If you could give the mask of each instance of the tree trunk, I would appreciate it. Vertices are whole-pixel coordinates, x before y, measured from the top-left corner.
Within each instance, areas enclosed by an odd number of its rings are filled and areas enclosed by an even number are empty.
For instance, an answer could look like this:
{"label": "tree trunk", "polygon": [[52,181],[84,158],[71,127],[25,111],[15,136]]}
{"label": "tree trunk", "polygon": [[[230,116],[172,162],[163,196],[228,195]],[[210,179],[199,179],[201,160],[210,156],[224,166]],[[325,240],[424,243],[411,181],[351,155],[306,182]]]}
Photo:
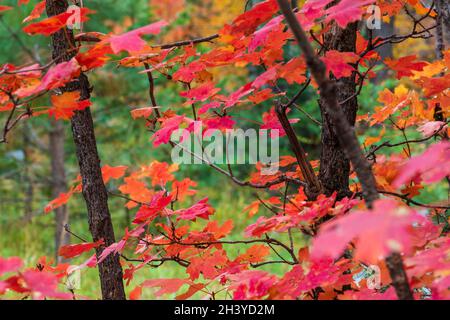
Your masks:
{"label": "tree trunk", "polygon": [[[381,22],[381,29],[377,30],[378,29],[372,30],[373,38],[381,37],[386,38],[396,34],[395,29],[395,16],[391,16],[389,23]],[[387,58],[393,58],[393,43],[387,43],[376,49],[376,51],[380,56],[383,60]],[[376,76],[374,80],[375,83],[379,83],[385,80],[388,73],[388,69],[384,67],[384,69],[377,71]]]}
{"label": "tree trunk", "polygon": [[[65,169],[64,164],[64,144],[65,140],[63,123],[60,121],[53,120],[50,135],[49,150],[51,159],[52,193],[52,197],[54,198],[58,197],[61,193],[67,192],[67,186]],[[55,209],[55,246],[56,258],[58,263],[64,262],[64,259],[58,255],[59,247],[70,244],[70,234],[65,231],[64,226],[69,223],[69,212],[67,206],[65,205]]]}
{"label": "tree trunk", "polygon": [[[319,178],[321,182],[325,193],[329,195],[336,191],[339,197],[343,197],[349,194],[349,185],[350,163],[345,154],[344,149],[340,145],[334,129],[330,117],[325,108],[323,98],[319,102],[321,111],[323,127],[322,127],[320,169]],[[348,25],[345,29],[340,28],[337,24],[333,24],[332,29],[324,36],[324,44],[327,50],[336,50],[342,52],[356,52],[356,39],[357,23],[353,23]],[[351,126],[355,125],[356,116],[358,105],[356,94],[356,73],[353,73],[351,77],[345,78],[341,78],[335,82],[338,88],[337,95],[338,101],[347,101],[341,105],[348,122]]]}
{"label": "tree trunk", "polygon": [[30,126],[27,122],[24,126],[23,137],[24,141],[23,152],[24,153],[23,164],[24,168],[23,173],[23,184],[25,188],[24,197],[25,195],[24,202],[24,220],[28,222],[33,218],[33,208],[34,194],[34,190],[33,177],[32,179],[30,168],[32,161],[30,158],[31,154],[31,140],[29,134],[29,128]]}
{"label": "tree trunk", "polygon": [[437,23],[441,25],[444,41],[443,45],[447,44],[448,46],[450,43],[450,2],[447,0],[437,0],[436,3],[436,8],[438,12],[438,16]]}
{"label": "tree trunk", "polygon": [[[71,120],[73,136],[82,179],[83,193],[87,207],[90,232],[94,241],[104,240],[105,246],[95,249],[98,257],[107,245],[108,246],[115,242],[114,232],[107,201],[108,201],[107,191],[102,178],[99,155],[97,149],[92,116],[89,108],[82,111],[77,111]],[[104,300],[114,300],[125,299],[125,295],[123,283],[123,274],[118,255],[111,253],[99,266],[99,270],[102,294]],[[52,35],[53,59],[58,63],[70,60],[75,54],[74,48],[75,43],[72,31],[66,28]],[[90,87],[88,78],[82,73],[78,78],[60,89],[64,92],[71,91],[79,91],[82,100],[90,99]],[[46,10],[49,17],[65,12],[69,6],[67,0],[46,0]]]}

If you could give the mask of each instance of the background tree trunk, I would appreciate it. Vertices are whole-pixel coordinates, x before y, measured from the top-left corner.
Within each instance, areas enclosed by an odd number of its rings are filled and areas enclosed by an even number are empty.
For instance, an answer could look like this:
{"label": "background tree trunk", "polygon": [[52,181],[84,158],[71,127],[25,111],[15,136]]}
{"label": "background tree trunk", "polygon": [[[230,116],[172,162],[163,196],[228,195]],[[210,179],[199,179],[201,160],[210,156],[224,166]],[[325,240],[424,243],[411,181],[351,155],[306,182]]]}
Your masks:
{"label": "background tree trunk", "polygon": [[32,151],[31,142],[29,131],[30,126],[29,123],[25,123],[23,130],[23,163],[24,167],[23,172],[23,184],[25,189],[24,194],[24,221],[30,221],[33,217],[34,187],[34,183],[30,168],[32,162],[31,155]]}
{"label": "background tree trunk", "polygon": [[[107,201],[108,201],[107,191],[102,178],[99,155],[97,149],[92,116],[89,108],[82,111],[77,111],[71,120],[73,136],[82,179],[83,193],[87,207],[90,232],[94,241],[104,240],[105,245],[96,249],[97,257],[101,254],[105,247],[115,243],[115,238],[112,223]],[[125,299],[125,295],[123,283],[123,274],[118,255],[111,253],[99,266],[99,270],[102,294],[104,300],[114,300]],[[52,35],[53,58],[57,63],[70,60],[75,54],[74,47],[75,43],[72,31],[66,28]],[[83,73],[79,78],[60,89],[64,92],[71,91],[79,91],[81,100],[90,99],[90,87],[88,79]],[[67,0],[46,0],[46,10],[49,17],[65,12],[69,6]]]}
{"label": "background tree trunk", "polygon": [[[391,16],[389,23],[381,22],[381,29],[377,30],[377,29],[373,30],[373,38],[381,37],[386,38],[396,33],[395,30],[395,16]],[[383,60],[387,58],[393,58],[393,43],[387,43],[382,46],[376,49],[377,52]],[[385,80],[388,73],[388,68],[383,69],[378,71],[375,78],[374,83],[380,83]]]}
{"label": "background tree trunk", "polygon": [[[65,169],[64,164],[64,145],[65,139],[63,123],[60,121],[52,120],[52,126],[50,134],[49,149],[51,160],[52,182],[51,180],[52,197],[55,198],[59,196],[59,194],[67,192],[67,186]],[[59,248],[70,243],[70,234],[64,231],[64,226],[69,223],[69,212],[67,206],[65,205],[55,209],[55,249],[57,262],[63,262],[63,258],[58,255]]]}
{"label": "background tree trunk", "polygon": [[[325,193],[329,195],[336,191],[339,197],[343,197],[349,194],[349,185],[350,163],[345,154],[344,149],[340,145],[331,120],[324,105],[324,101],[320,100],[320,106],[323,126],[322,127],[320,169],[319,178],[321,182]],[[325,52],[331,50],[336,50],[342,52],[356,52],[356,39],[357,23],[353,23],[348,25],[345,29],[340,28],[337,24],[333,24],[332,28],[324,37]],[[350,99],[341,105],[347,120],[351,127],[355,125],[356,116],[358,105],[356,94],[356,72],[350,78],[342,78],[336,81],[338,89],[337,94],[338,101],[343,101]]]}
{"label": "background tree trunk", "polygon": [[450,43],[450,1],[448,0],[436,0],[436,8],[438,12],[438,20],[437,22],[441,24],[443,30],[444,46],[445,44],[449,45]]}

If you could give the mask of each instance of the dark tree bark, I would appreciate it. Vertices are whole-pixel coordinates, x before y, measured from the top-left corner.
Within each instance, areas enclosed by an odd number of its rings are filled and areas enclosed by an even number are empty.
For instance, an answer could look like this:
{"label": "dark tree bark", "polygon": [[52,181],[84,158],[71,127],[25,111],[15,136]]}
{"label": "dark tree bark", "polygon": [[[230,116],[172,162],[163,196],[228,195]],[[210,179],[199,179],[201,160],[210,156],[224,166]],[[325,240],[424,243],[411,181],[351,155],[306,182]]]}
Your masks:
{"label": "dark tree bark", "polygon": [[[325,194],[329,195],[336,191],[339,197],[343,197],[349,194],[349,185],[350,161],[346,156],[344,150],[340,144],[334,128],[333,122],[325,106],[325,102],[322,97],[319,104],[321,110],[323,127],[322,127],[320,169],[319,178],[322,184]],[[342,52],[356,52],[356,47],[357,23],[350,24],[344,29],[340,28],[335,22],[331,29],[324,37],[324,44],[327,50],[336,50]],[[355,126],[356,115],[358,107],[358,103],[356,95],[356,73],[352,73],[351,77],[336,80],[336,85],[338,89],[336,93],[338,101],[347,101],[341,105],[347,121],[351,126]],[[332,81],[335,78],[331,77]]]}
{"label": "dark tree bark", "polygon": [[[97,149],[92,116],[89,108],[82,111],[77,111],[71,120],[73,136],[82,179],[83,193],[87,207],[90,232],[94,241],[104,240],[105,245],[96,249],[97,256],[108,246],[115,242],[113,227],[107,201],[108,195],[102,178],[99,155]],[[109,255],[99,266],[99,270],[102,294],[104,300],[114,300],[125,299],[125,295],[123,283],[123,274],[118,255]],[[52,35],[53,59],[58,63],[70,60],[76,54],[74,37],[71,30],[65,29]],[[86,100],[90,98],[90,87],[88,78],[82,73],[79,77],[61,89],[63,92],[74,91],[80,91],[80,100]],[[65,12],[69,6],[67,0],[46,0],[46,10],[49,17]]]}
{"label": "dark tree bark", "polygon": [[30,170],[30,166],[32,162],[30,158],[32,150],[31,149],[31,141],[29,131],[29,125],[28,123],[24,125],[23,137],[24,141],[23,140],[24,145],[23,150],[24,155],[23,164],[24,165],[23,176],[25,191],[24,194],[25,195],[24,202],[24,221],[30,221],[33,217],[33,212],[34,190],[34,185]]}
{"label": "dark tree bark", "polygon": [[303,176],[306,182],[306,193],[309,199],[313,199],[317,197],[321,192],[322,188],[319,181],[316,176],[312,167],[308,160],[305,152],[297,137],[293,128],[290,123],[286,113],[286,107],[280,105],[276,107],[276,113],[279,121],[285,131],[290,143],[291,148],[296,157],[299,166]]}
{"label": "dark tree bark", "polygon": [[[49,137],[49,150],[51,159],[52,197],[54,198],[58,197],[61,193],[67,192],[67,185],[65,168],[64,163],[65,156],[64,155],[64,150],[65,136],[63,122],[54,120],[52,122],[52,126]],[[57,263],[64,262],[64,259],[58,255],[59,247],[70,244],[70,234],[66,232],[64,228],[69,222],[69,212],[67,206],[65,205],[55,209],[55,246]]]}
{"label": "dark tree bark", "polygon": [[443,39],[442,44],[444,50],[445,44],[449,45],[450,43],[450,1],[446,0],[436,0],[435,4],[438,15],[437,20],[438,26],[439,24],[438,29],[441,28],[442,35]]}
{"label": "dark tree bark", "polygon": [[393,286],[396,290],[397,295],[400,300],[414,300],[414,298],[410,288],[406,272],[405,271],[401,255],[398,253],[393,253],[385,260],[389,271]]}
{"label": "dark tree bark", "polygon": [[[444,52],[446,48],[446,42],[450,44],[450,21],[450,4],[443,0],[436,0],[436,9],[437,13],[436,22],[435,50],[437,59],[442,60],[444,57]],[[441,106],[438,102],[435,106],[434,115],[434,119],[437,121],[444,121],[444,113]],[[445,72],[441,72],[441,76],[443,76]]]}

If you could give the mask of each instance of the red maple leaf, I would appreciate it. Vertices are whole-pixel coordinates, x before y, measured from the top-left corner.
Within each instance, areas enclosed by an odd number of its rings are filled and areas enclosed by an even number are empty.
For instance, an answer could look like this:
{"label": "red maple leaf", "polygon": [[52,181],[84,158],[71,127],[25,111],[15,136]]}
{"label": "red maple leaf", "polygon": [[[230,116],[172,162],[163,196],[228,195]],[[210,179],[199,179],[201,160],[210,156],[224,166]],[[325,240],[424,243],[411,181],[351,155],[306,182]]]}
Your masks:
{"label": "red maple leaf", "polygon": [[36,4],[36,5],[32,11],[29,16],[28,16],[23,20],[23,24],[24,23],[37,19],[41,16],[45,9],[45,4],[46,4],[45,0]]}
{"label": "red maple leaf", "polygon": [[320,229],[317,237],[313,240],[312,257],[317,258],[328,256],[334,258],[338,258],[343,252],[349,242],[355,240],[356,251],[355,256],[356,259],[368,262],[375,262],[382,258],[386,257],[393,252],[402,252],[409,253],[414,245],[412,233],[414,232],[414,226],[424,225],[431,222],[425,217],[415,211],[404,206],[393,200],[387,199],[381,199],[376,202],[373,210],[361,211],[356,211],[327,223]]}
{"label": "red maple leaf", "polygon": [[[76,14],[78,15],[78,13],[68,11],[45,19],[39,22],[33,23],[23,28],[23,31],[31,35],[40,34],[45,36],[49,36],[66,27],[69,20]],[[84,7],[79,9],[79,18],[77,15],[78,22],[84,22],[90,19],[86,16],[95,12],[89,9]]]}
{"label": "red maple leaf", "polygon": [[122,51],[134,52],[142,50],[147,43],[141,38],[142,35],[157,34],[160,32],[163,27],[167,25],[167,22],[162,20],[158,22],[153,23],[144,27],[139,28],[123,34],[121,35],[114,35],[108,40],[114,53],[118,53]]}
{"label": "red maple leaf", "polygon": [[15,272],[19,270],[22,266],[22,262],[20,258],[16,257],[6,258],[7,259],[3,258],[0,257],[0,276],[8,272]]}
{"label": "red maple leaf", "polygon": [[105,185],[111,179],[118,179],[124,176],[125,173],[128,167],[126,166],[120,166],[112,167],[108,165],[106,165],[102,167],[102,174]]}
{"label": "red maple leaf", "polygon": [[54,116],[56,120],[61,119],[68,120],[74,115],[76,110],[83,110],[89,107],[91,104],[89,100],[85,100],[79,101],[80,97],[80,92],[66,92],[61,95],[53,95],[51,98],[53,108],[50,108],[48,111],[49,116]]}
{"label": "red maple leaf", "polygon": [[322,59],[327,66],[327,70],[332,72],[337,79],[344,77],[349,77],[355,69],[349,64],[352,63],[358,62],[359,56],[352,52],[341,52],[334,50],[329,50]]}
{"label": "red maple leaf", "polygon": [[429,148],[421,155],[414,157],[407,162],[401,169],[393,184],[396,188],[412,180],[418,176],[420,176],[425,183],[433,183],[441,180],[450,174],[450,142],[443,141],[433,145]]}
{"label": "red maple leaf", "polygon": [[386,65],[387,65],[392,69],[397,72],[397,79],[401,79],[403,77],[407,77],[415,75],[412,71],[422,71],[424,67],[429,64],[425,62],[416,62],[417,56],[413,55],[409,56],[403,57],[397,60],[394,60],[389,58],[384,61]]}
{"label": "red maple leaf", "polygon": [[104,240],[100,240],[94,243],[86,243],[67,245],[60,248],[58,254],[66,259],[74,258],[79,256],[84,253],[87,252],[104,244]]}

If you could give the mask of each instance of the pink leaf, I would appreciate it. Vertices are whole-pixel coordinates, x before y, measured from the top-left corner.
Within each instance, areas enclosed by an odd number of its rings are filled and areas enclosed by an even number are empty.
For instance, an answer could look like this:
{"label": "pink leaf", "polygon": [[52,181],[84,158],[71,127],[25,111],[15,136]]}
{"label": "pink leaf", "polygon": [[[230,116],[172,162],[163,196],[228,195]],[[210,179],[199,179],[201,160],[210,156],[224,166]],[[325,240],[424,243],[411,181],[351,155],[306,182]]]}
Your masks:
{"label": "pink leaf", "polygon": [[134,52],[142,50],[147,43],[140,37],[143,35],[154,34],[158,34],[163,27],[168,23],[162,20],[144,27],[139,28],[121,35],[116,35],[112,36],[109,40],[112,50],[116,54],[122,51]]}
{"label": "pink leaf", "polygon": [[407,162],[400,170],[400,174],[396,178],[393,184],[396,188],[414,179],[419,175],[425,183],[433,183],[441,180],[450,174],[450,142],[443,141],[433,145],[425,151],[422,155],[414,157]]}
{"label": "pink leaf", "polygon": [[360,211],[356,211],[325,224],[320,230],[318,235],[313,241],[312,255],[314,258],[327,257],[338,258],[343,252],[349,242],[355,239],[356,251],[355,258],[364,261],[371,262],[375,262],[393,252],[402,252],[409,253],[414,244],[413,240],[414,224],[418,228],[420,224],[424,225],[431,222],[426,218],[415,211],[391,199],[382,199],[375,202],[374,210]]}

